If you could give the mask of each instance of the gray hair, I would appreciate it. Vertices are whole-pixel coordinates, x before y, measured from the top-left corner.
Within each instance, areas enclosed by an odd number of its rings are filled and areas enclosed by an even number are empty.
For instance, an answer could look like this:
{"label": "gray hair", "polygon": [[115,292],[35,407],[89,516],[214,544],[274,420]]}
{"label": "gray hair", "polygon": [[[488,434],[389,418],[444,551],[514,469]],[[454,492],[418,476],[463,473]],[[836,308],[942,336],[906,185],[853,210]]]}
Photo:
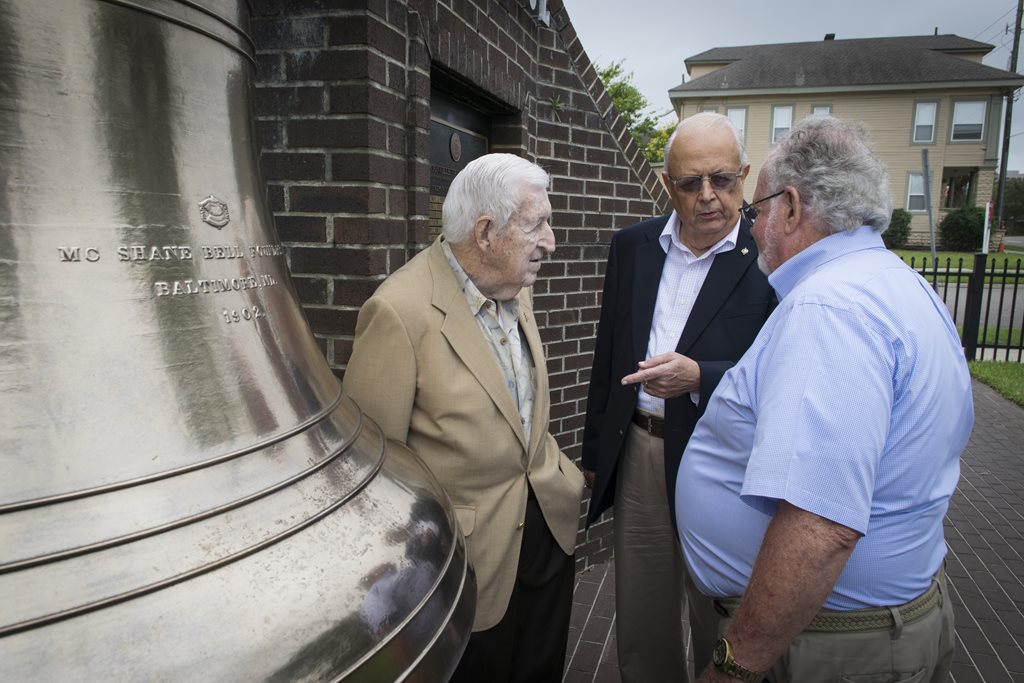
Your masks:
{"label": "gray hair", "polygon": [[500,233],[504,231],[510,219],[521,203],[523,190],[530,186],[547,190],[550,181],[549,176],[544,170],[535,164],[515,155],[504,153],[491,153],[473,160],[454,178],[442,206],[442,232],[446,240],[454,244],[459,244],[469,238],[476,222],[482,216],[487,215],[492,218]]}
{"label": "gray hair", "polygon": [[797,123],[789,134],[768,157],[764,166],[768,183],[767,192],[774,192],[791,185],[798,190],[803,204],[820,222],[819,228],[825,235],[852,230],[867,224],[882,233],[888,226],[892,211],[892,202],[887,173],[884,164],[870,149],[866,130],[862,124],[853,124],[834,117],[811,116]]}
{"label": "gray hair", "polygon": [[726,116],[712,112],[701,112],[680,121],[669,138],[664,151],[664,158],[666,166],[670,155],[670,151],[680,131],[691,131],[695,133],[707,132],[718,129],[727,129],[735,139],[737,155],[740,161],[740,167],[746,166],[748,162],[747,156],[740,132],[732,121]]}

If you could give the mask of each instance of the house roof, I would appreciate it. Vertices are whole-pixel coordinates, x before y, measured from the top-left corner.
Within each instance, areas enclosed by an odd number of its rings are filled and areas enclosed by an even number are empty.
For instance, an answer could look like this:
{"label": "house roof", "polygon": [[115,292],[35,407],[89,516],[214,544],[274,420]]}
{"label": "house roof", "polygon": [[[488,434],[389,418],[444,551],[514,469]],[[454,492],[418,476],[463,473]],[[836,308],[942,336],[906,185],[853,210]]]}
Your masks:
{"label": "house roof", "polygon": [[850,88],[943,87],[951,84],[1018,87],[1024,84],[1024,76],[987,66],[957,55],[962,53],[985,54],[993,49],[991,45],[952,35],[937,35],[841,40],[713,48],[686,60],[687,69],[702,64],[723,64],[722,68],[669,89],[670,97],[714,94],[722,92],[833,88]]}

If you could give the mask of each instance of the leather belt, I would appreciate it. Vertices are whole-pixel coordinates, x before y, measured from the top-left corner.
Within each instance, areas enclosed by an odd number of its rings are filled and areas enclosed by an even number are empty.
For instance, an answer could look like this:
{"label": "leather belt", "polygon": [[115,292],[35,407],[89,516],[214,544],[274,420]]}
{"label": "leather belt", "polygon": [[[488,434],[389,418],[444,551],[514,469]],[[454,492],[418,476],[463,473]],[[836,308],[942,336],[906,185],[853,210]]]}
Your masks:
{"label": "leather belt", "polygon": [[[872,608],[847,611],[821,610],[803,630],[821,632],[841,632],[899,628],[922,617],[942,602],[942,591],[940,587],[944,572],[941,568],[933,578],[930,586],[922,595],[899,607]],[[715,610],[725,617],[735,615],[740,602],[739,598],[728,598],[714,600]],[[898,613],[899,623],[894,613]]]}
{"label": "leather belt", "polygon": [[658,438],[664,438],[664,419],[658,416],[648,414],[636,411],[633,416],[632,421],[651,435]]}

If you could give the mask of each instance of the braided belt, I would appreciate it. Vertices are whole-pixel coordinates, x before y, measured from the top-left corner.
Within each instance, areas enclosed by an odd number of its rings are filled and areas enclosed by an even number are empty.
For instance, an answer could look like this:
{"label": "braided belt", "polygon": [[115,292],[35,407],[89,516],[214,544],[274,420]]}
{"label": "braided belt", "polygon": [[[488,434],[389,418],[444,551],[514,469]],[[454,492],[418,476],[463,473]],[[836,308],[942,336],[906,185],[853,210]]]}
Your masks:
{"label": "braided belt", "polygon": [[[944,573],[941,567],[932,580],[930,587],[920,596],[902,606],[889,608],[875,608],[847,611],[821,610],[804,629],[805,631],[822,632],[843,632],[882,629],[890,629],[901,626],[893,616],[896,611],[903,625],[923,617],[941,601],[941,592],[939,586]],[[715,599],[716,610],[725,617],[734,616],[738,608],[740,599]]]}

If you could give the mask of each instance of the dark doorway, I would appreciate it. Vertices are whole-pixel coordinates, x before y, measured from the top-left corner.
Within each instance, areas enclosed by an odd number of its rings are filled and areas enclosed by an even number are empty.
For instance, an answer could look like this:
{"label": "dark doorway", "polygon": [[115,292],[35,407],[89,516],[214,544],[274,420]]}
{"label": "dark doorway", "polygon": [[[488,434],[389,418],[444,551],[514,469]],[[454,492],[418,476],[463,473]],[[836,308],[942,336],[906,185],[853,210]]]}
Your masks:
{"label": "dark doorway", "polygon": [[490,121],[487,115],[457,100],[450,93],[432,86],[431,95],[431,122],[429,151],[430,171],[430,200],[429,237],[432,242],[441,232],[441,206],[454,176],[471,161],[487,153],[489,148]]}

